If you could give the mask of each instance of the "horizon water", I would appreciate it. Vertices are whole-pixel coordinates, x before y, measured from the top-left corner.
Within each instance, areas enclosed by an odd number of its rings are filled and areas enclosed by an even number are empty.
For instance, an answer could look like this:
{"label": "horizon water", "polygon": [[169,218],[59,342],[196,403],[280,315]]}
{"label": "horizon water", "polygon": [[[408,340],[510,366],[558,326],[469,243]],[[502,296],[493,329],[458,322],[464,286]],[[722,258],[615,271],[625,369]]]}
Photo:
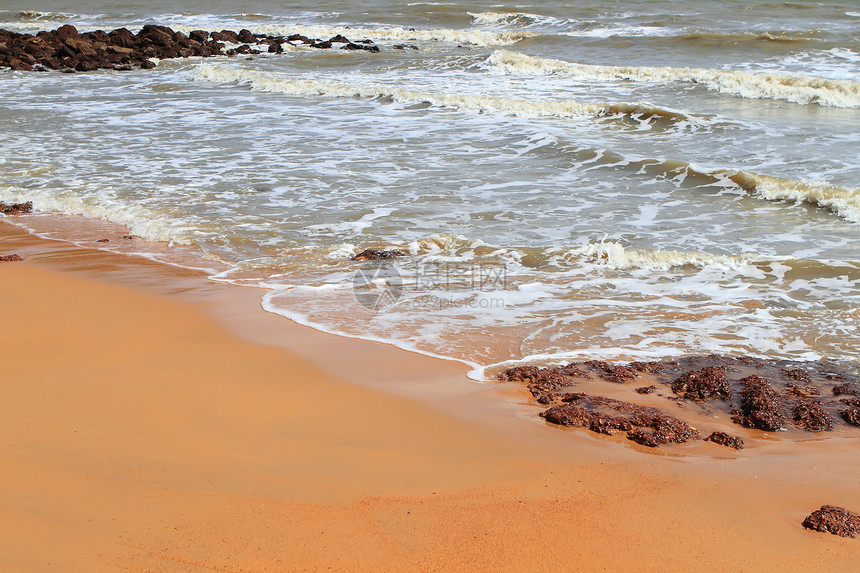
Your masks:
{"label": "horizon water", "polygon": [[[255,33],[372,39],[382,50],[378,54],[287,46],[284,53],[161,61],[154,70],[67,74],[0,71],[0,129],[5,136],[0,166],[0,201],[33,201],[39,213],[16,221],[38,227],[40,217],[64,214],[124,225],[150,243],[135,242],[134,251],[170,261],[172,251],[193,254],[182,263],[209,269],[213,279],[264,288],[263,308],[324,331],[382,341],[471,364],[478,377],[521,362],[551,364],[581,359],[653,359],[711,352],[798,360],[829,359],[858,363],[860,303],[860,8],[850,2],[535,2],[516,6],[490,2],[291,3],[248,1],[240,13],[228,2],[111,2],[28,1],[25,8],[0,6],[0,28],[28,33],[72,23],[81,31],[160,24],[179,30],[248,29]],[[409,256],[373,264],[350,260],[365,248],[398,249]],[[100,248],[125,248],[116,240]]]}

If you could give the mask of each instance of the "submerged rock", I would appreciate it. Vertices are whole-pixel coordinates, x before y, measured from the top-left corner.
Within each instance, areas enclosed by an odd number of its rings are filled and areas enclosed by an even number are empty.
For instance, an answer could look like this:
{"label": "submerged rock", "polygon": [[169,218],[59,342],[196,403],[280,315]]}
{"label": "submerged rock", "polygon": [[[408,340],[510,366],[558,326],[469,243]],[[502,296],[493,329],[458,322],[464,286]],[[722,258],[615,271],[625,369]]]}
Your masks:
{"label": "submerged rock", "polygon": [[23,261],[24,259],[20,256],[16,254],[12,254],[10,255],[0,256],[0,262],[12,262]]}
{"label": "submerged rock", "polygon": [[846,509],[838,506],[825,505],[805,518],[802,524],[805,528],[821,532],[826,532],[843,537],[854,538],[860,531],[860,516],[852,513]]}
{"label": "submerged rock", "polygon": [[393,258],[406,256],[406,253],[398,250],[385,250],[367,249],[351,258],[355,261],[364,261],[388,259]]}

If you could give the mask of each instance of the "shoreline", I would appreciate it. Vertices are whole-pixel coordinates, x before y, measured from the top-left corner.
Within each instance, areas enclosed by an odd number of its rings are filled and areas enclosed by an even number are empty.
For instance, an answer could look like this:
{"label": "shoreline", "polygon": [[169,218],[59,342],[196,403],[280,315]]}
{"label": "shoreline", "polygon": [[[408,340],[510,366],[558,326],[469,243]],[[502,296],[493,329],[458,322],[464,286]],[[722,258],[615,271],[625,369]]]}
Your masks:
{"label": "shoreline", "polygon": [[0,265],[0,308],[3,314],[3,349],[11,358],[4,364],[0,443],[5,459],[0,479],[1,566],[10,571],[63,570],[307,570],[555,569],[561,559],[582,568],[730,568],[801,567],[812,562],[835,571],[850,570],[860,555],[860,542],[802,530],[802,518],[824,503],[859,509],[857,438],[789,444],[775,442],[759,451],[724,455],[654,453],[610,439],[545,427],[525,405],[526,391],[516,384],[481,384],[467,379],[465,366],[362,340],[338,337],[300,326],[260,309],[259,290],[211,282],[200,272],[34,236],[0,220],[0,254],[19,253],[26,261]]}

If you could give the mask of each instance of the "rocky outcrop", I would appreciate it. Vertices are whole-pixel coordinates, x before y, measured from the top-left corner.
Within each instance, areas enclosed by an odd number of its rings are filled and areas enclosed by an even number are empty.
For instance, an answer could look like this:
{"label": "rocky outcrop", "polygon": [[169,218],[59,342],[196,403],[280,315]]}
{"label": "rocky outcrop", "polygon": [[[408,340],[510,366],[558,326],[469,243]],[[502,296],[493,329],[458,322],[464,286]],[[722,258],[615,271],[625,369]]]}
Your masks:
{"label": "rocky outcrop", "polygon": [[[780,437],[803,439],[797,429],[809,432],[827,432],[835,429],[860,427],[860,398],[855,398],[860,382],[856,365],[825,360],[804,362],[746,357],[707,355],[684,357],[670,360],[613,364],[597,360],[576,362],[554,367],[520,366],[506,370],[498,375],[499,380],[524,384],[539,404],[553,406],[541,414],[548,421],[560,425],[589,428],[594,431],[619,429],[618,414],[605,398],[594,396],[584,401],[576,401],[582,390],[592,392],[605,382],[631,386],[631,400],[646,394],[649,406],[660,400],[671,400],[672,415],[681,416],[693,403],[698,414],[731,419],[735,424],[767,432],[780,431]],[[676,442],[674,434],[689,440],[687,428],[665,420],[640,416],[627,437],[646,445]],[[742,439],[717,431],[710,434],[706,440],[739,449],[745,445]],[[581,410],[599,412],[598,417]],[[634,423],[628,416],[625,422]]]}
{"label": "rocky outcrop", "polygon": [[23,261],[24,259],[20,256],[16,254],[12,254],[10,255],[0,256],[0,262],[12,262]]}
{"label": "rocky outcrop", "polygon": [[[100,69],[129,70],[135,67],[146,69],[155,68],[154,60],[225,55],[258,54],[264,49],[271,54],[283,52],[283,44],[302,44],[321,49],[334,48],[379,52],[379,48],[370,40],[352,41],[340,35],[324,41],[296,34],[285,37],[254,34],[248,30],[211,32],[198,30],[186,34],[165,26],[146,25],[136,34],[123,27],[110,32],[98,31],[80,33],[73,25],[65,25],[53,31],[41,31],[33,35],[0,30],[0,68],[24,71],[37,71],[56,70],[85,72]],[[241,45],[226,50],[225,42]]]}

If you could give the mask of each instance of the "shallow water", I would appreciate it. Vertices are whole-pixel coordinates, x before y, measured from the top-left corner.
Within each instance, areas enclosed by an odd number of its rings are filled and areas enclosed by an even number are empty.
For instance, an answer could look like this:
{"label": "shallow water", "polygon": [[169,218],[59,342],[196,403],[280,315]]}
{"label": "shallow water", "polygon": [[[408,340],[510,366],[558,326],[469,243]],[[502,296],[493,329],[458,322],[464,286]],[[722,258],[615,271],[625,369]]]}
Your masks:
{"label": "shallow water", "polygon": [[[857,359],[860,285],[860,10],[852,3],[628,2],[538,3],[513,9],[488,2],[388,3],[246,3],[241,15],[228,2],[152,2],[30,2],[27,11],[0,10],[0,27],[31,32],[71,22],[83,31],[158,23],[186,31],[247,28],[256,32],[374,40],[383,49],[378,55],[286,46],[285,54],[162,61],[155,70],[79,74],[0,72],[0,129],[5,136],[0,166],[0,201],[33,200],[38,210],[96,217],[129,226],[140,237],[201,251],[219,279],[270,288],[263,301],[268,309],[325,330],[382,340],[486,367],[520,361],[555,362],[575,358],[650,358],[708,352],[800,359]],[[379,264],[351,262],[349,258],[366,247],[397,248],[411,256]],[[171,251],[159,245],[152,253],[163,258]]]}

